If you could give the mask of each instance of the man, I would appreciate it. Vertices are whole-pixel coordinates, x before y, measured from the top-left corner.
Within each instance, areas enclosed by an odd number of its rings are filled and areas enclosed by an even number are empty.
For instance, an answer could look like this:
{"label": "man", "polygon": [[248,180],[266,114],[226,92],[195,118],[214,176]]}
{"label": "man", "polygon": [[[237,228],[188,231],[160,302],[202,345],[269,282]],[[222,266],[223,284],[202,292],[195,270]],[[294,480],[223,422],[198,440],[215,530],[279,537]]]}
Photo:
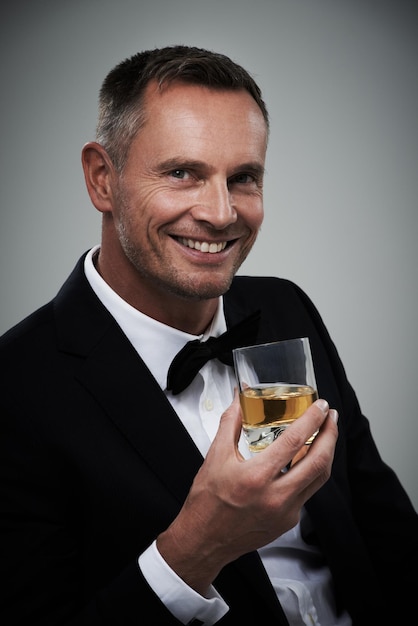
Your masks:
{"label": "man", "polygon": [[[315,624],[339,626],[382,623],[383,618],[409,624],[415,614],[413,594],[417,581],[409,566],[417,558],[418,517],[396,476],[381,460],[336,351],[313,304],[297,286],[282,279],[234,277],[255,242],[263,217],[262,191],[269,118],[259,89],[247,72],[226,57],[198,49],[180,46],[140,53],[111,70],[101,89],[97,141],[85,145],[82,159],[88,193],[103,219],[101,243],[83,256],[55,299],[2,337],[1,486],[2,583],[0,617],[4,625],[243,624],[283,625]],[[240,344],[257,343],[309,335],[321,399],[267,449],[251,458],[241,437],[240,411],[233,368],[216,357],[200,365],[200,371],[185,384],[169,365],[188,341],[202,342],[259,315],[259,324]],[[307,454],[291,465],[308,436],[320,429]]]}

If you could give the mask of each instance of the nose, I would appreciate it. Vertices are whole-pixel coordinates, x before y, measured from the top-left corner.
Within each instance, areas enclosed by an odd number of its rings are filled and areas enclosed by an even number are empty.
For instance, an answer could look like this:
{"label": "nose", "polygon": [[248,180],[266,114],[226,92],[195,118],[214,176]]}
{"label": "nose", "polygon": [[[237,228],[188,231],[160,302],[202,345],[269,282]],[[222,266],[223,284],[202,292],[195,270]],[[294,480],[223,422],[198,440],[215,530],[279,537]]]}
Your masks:
{"label": "nose", "polygon": [[197,202],[193,207],[191,211],[193,218],[198,221],[204,221],[208,223],[215,229],[220,230],[237,221],[237,212],[234,203],[233,197],[226,181],[206,181],[200,191],[199,197]]}

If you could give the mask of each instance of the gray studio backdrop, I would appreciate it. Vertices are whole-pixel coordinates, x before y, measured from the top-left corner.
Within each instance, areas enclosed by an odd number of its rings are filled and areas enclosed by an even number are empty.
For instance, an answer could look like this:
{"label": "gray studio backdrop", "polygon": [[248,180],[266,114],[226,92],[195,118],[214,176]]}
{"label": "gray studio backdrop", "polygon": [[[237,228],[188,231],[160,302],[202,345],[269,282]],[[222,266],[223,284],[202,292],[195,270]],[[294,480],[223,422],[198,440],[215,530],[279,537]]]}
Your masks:
{"label": "gray studio backdrop", "polygon": [[417,304],[418,174],[417,3],[411,0],[175,0],[71,0],[14,0],[3,5],[0,25],[1,103],[0,333],[53,296],[81,254],[100,240],[100,218],[87,198],[80,163],[82,143],[94,137],[98,88],[105,74],[120,60],[142,49],[168,44],[185,43],[220,50],[245,65],[260,83],[271,113],[271,135],[265,192],[266,219],[257,245],[241,272],[286,277],[296,281],[317,304],[340,353],[382,453],[400,477],[418,507],[417,455],[418,431],[417,393]]}

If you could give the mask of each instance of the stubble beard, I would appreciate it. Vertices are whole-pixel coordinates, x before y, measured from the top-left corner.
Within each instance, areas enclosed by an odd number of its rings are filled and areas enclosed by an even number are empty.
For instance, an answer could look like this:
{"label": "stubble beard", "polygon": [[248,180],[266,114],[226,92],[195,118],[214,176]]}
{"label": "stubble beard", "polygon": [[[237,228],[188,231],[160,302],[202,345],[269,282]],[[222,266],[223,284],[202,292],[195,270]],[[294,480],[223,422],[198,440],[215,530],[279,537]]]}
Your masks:
{"label": "stubble beard", "polygon": [[123,203],[120,220],[117,226],[119,241],[126,257],[134,268],[139,276],[146,282],[162,292],[168,293],[187,301],[199,301],[217,298],[227,292],[230,287],[234,276],[245,259],[247,255],[237,260],[228,275],[213,282],[208,282],[207,277],[200,280],[195,279],[197,275],[178,270],[173,264],[159,264],[157,254],[152,265],[149,264],[150,253],[142,248],[130,237],[129,232],[134,228],[129,228],[131,221],[125,206]]}

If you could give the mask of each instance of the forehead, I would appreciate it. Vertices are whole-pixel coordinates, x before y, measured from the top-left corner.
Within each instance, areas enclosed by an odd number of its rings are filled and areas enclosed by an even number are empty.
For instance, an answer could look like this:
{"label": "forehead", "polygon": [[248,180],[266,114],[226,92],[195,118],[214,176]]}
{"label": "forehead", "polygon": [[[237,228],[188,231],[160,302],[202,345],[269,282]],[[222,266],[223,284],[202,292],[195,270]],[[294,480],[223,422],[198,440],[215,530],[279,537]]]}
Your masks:
{"label": "forehead", "polygon": [[171,124],[178,122],[195,122],[208,127],[213,126],[242,126],[267,134],[267,126],[260,108],[250,93],[243,89],[238,90],[215,89],[204,86],[178,82],[160,88],[153,80],[146,88],[143,104],[145,111],[145,126],[151,122],[163,124],[167,122]]}
{"label": "forehead", "polygon": [[231,158],[264,161],[267,142],[267,125],[260,108],[250,94],[245,90],[224,90],[177,82],[161,88],[153,81],[148,85],[142,104],[144,108],[144,123],[134,139],[130,153],[142,151],[145,159],[145,152],[154,159],[163,158],[166,152],[177,149],[181,152],[186,152],[191,157],[199,158],[205,154],[214,156],[224,154]]}

